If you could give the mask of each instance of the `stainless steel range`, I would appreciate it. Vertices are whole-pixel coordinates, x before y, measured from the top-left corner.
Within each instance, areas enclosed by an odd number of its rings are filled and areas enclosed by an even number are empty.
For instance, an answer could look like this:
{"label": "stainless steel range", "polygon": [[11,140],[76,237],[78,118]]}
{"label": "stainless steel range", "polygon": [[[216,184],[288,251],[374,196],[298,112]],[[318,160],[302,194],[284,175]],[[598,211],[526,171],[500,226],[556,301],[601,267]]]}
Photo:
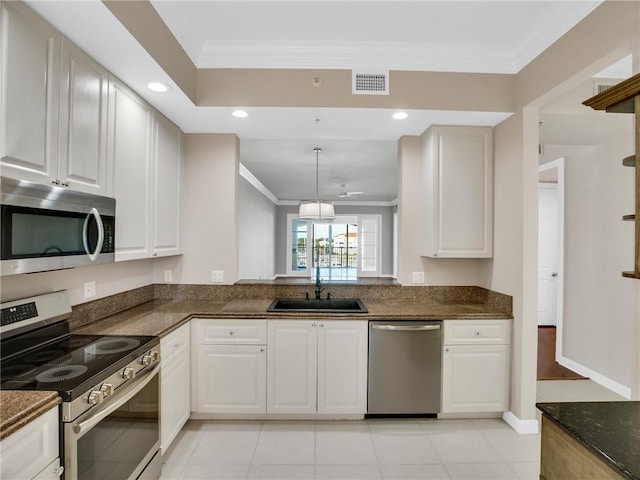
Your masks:
{"label": "stainless steel range", "polygon": [[71,310],[66,292],[62,291],[1,304],[0,349],[0,388],[4,390],[32,390],[57,391],[63,400],[60,411],[62,436],[60,444],[64,465],[64,479],[69,480],[160,478],[159,435],[159,338],[150,336],[111,336],[70,334],[68,320]]}

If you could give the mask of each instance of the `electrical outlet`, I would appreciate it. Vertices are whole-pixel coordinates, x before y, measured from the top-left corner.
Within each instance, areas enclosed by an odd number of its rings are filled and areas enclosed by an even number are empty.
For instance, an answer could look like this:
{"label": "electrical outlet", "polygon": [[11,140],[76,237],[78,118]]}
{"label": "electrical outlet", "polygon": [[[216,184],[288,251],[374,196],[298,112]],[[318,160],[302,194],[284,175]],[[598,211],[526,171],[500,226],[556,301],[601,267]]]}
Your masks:
{"label": "electrical outlet", "polygon": [[423,284],[425,280],[424,279],[424,272],[413,272],[412,277],[412,283],[417,284]]}
{"label": "electrical outlet", "polygon": [[212,270],[211,275],[211,281],[214,283],[221,283],[224,281],[223,278],[223,271],[217,270]]}
{"label": "electrical outlet", "polygon": [[95,281],[90,281],[92,282],[85,282],[84,285],[84,299],[88,299],[92,298],[96,296],[96,285]]}
{"label": "electrical outlet", "polygon": [[167,282],[172,282],[172,270],[165,270],[164,273],[164,281]]}

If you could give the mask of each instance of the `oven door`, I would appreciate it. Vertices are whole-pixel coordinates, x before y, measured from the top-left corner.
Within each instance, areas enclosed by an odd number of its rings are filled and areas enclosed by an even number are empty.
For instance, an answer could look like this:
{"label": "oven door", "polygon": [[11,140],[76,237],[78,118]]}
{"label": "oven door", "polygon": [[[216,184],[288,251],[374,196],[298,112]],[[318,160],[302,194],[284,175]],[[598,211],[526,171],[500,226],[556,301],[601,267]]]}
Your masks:
{"label": "oven door", "polygon": [[118,390],[112,395],[105,398],[103,402],[71,422],[64,424],[64,436],[65,480],[94,480],[107,478],[124,480],[142,478],[159,478],[160,472],[159,437],[159,408],[158,363],[147,373],[143,372]]}

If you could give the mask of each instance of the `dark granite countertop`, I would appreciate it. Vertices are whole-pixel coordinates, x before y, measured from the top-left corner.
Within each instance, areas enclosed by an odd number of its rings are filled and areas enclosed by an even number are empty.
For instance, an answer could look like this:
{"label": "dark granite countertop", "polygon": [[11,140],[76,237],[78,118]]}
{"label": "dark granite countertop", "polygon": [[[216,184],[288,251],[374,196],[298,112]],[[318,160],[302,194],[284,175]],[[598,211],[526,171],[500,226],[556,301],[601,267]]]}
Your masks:
{"label": "dark granite countertop", "polygon": [[0,393],[0,440],[5,438],[26,425],[51,409],[56,407],[62,401],[57,392],[35,391],[10,391],[2,390]]}
{"label": "dark granite countertop", "polygon": [[541,403],[537,404],[538,409],[550,420],[603,461],[620,473],[624,477],[635,480],[640,480],[640,401],[623,401],[621,402],[587,402]]}
{"label": "dark granite countertop", "polygon": [[271,318],[290,319],[330,318],[340,320],[369,320],[373,319],[388,320],[459,319],[512,319],[511,314],[498,310],[483,303],[469,302],[444,303],[432,301],[383,301],[365,300],[364,303],[368,310],[367,314],[285,313],[266,313],[272,299],[239,299],[237,300],[153,300],[95,322],[73,329],[74,333],[126,335],[149,335],[164,336],[192,318],[265,319]]}

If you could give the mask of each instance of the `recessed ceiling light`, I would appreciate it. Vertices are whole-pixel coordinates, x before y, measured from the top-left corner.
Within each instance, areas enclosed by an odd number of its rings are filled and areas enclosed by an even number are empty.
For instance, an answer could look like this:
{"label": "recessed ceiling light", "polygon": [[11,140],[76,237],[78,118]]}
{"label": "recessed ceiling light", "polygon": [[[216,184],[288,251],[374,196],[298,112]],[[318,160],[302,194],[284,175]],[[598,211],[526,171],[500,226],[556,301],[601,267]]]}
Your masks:
{"label": "recessed ceiling light", "polygon": [[169,91],[170,87],[167,85],[163,83],[159,82],[150,82],[148,83],[147,84],[147,88],[155,92],[160,93],[164,93]]}
{"label": "recessed ceiling light", "polygon": [[406,119],[408,116],[408,114],[404,112],[397,112],[392,115],[393,120],[394,119],[399,120]]}
{"label": "recessed ceiling light", "polygon": [[242,110],[236,110],[232,112],[232,114],[233,116],[239,118],[244,118],[248,117],[248,113],[246,111]]}

